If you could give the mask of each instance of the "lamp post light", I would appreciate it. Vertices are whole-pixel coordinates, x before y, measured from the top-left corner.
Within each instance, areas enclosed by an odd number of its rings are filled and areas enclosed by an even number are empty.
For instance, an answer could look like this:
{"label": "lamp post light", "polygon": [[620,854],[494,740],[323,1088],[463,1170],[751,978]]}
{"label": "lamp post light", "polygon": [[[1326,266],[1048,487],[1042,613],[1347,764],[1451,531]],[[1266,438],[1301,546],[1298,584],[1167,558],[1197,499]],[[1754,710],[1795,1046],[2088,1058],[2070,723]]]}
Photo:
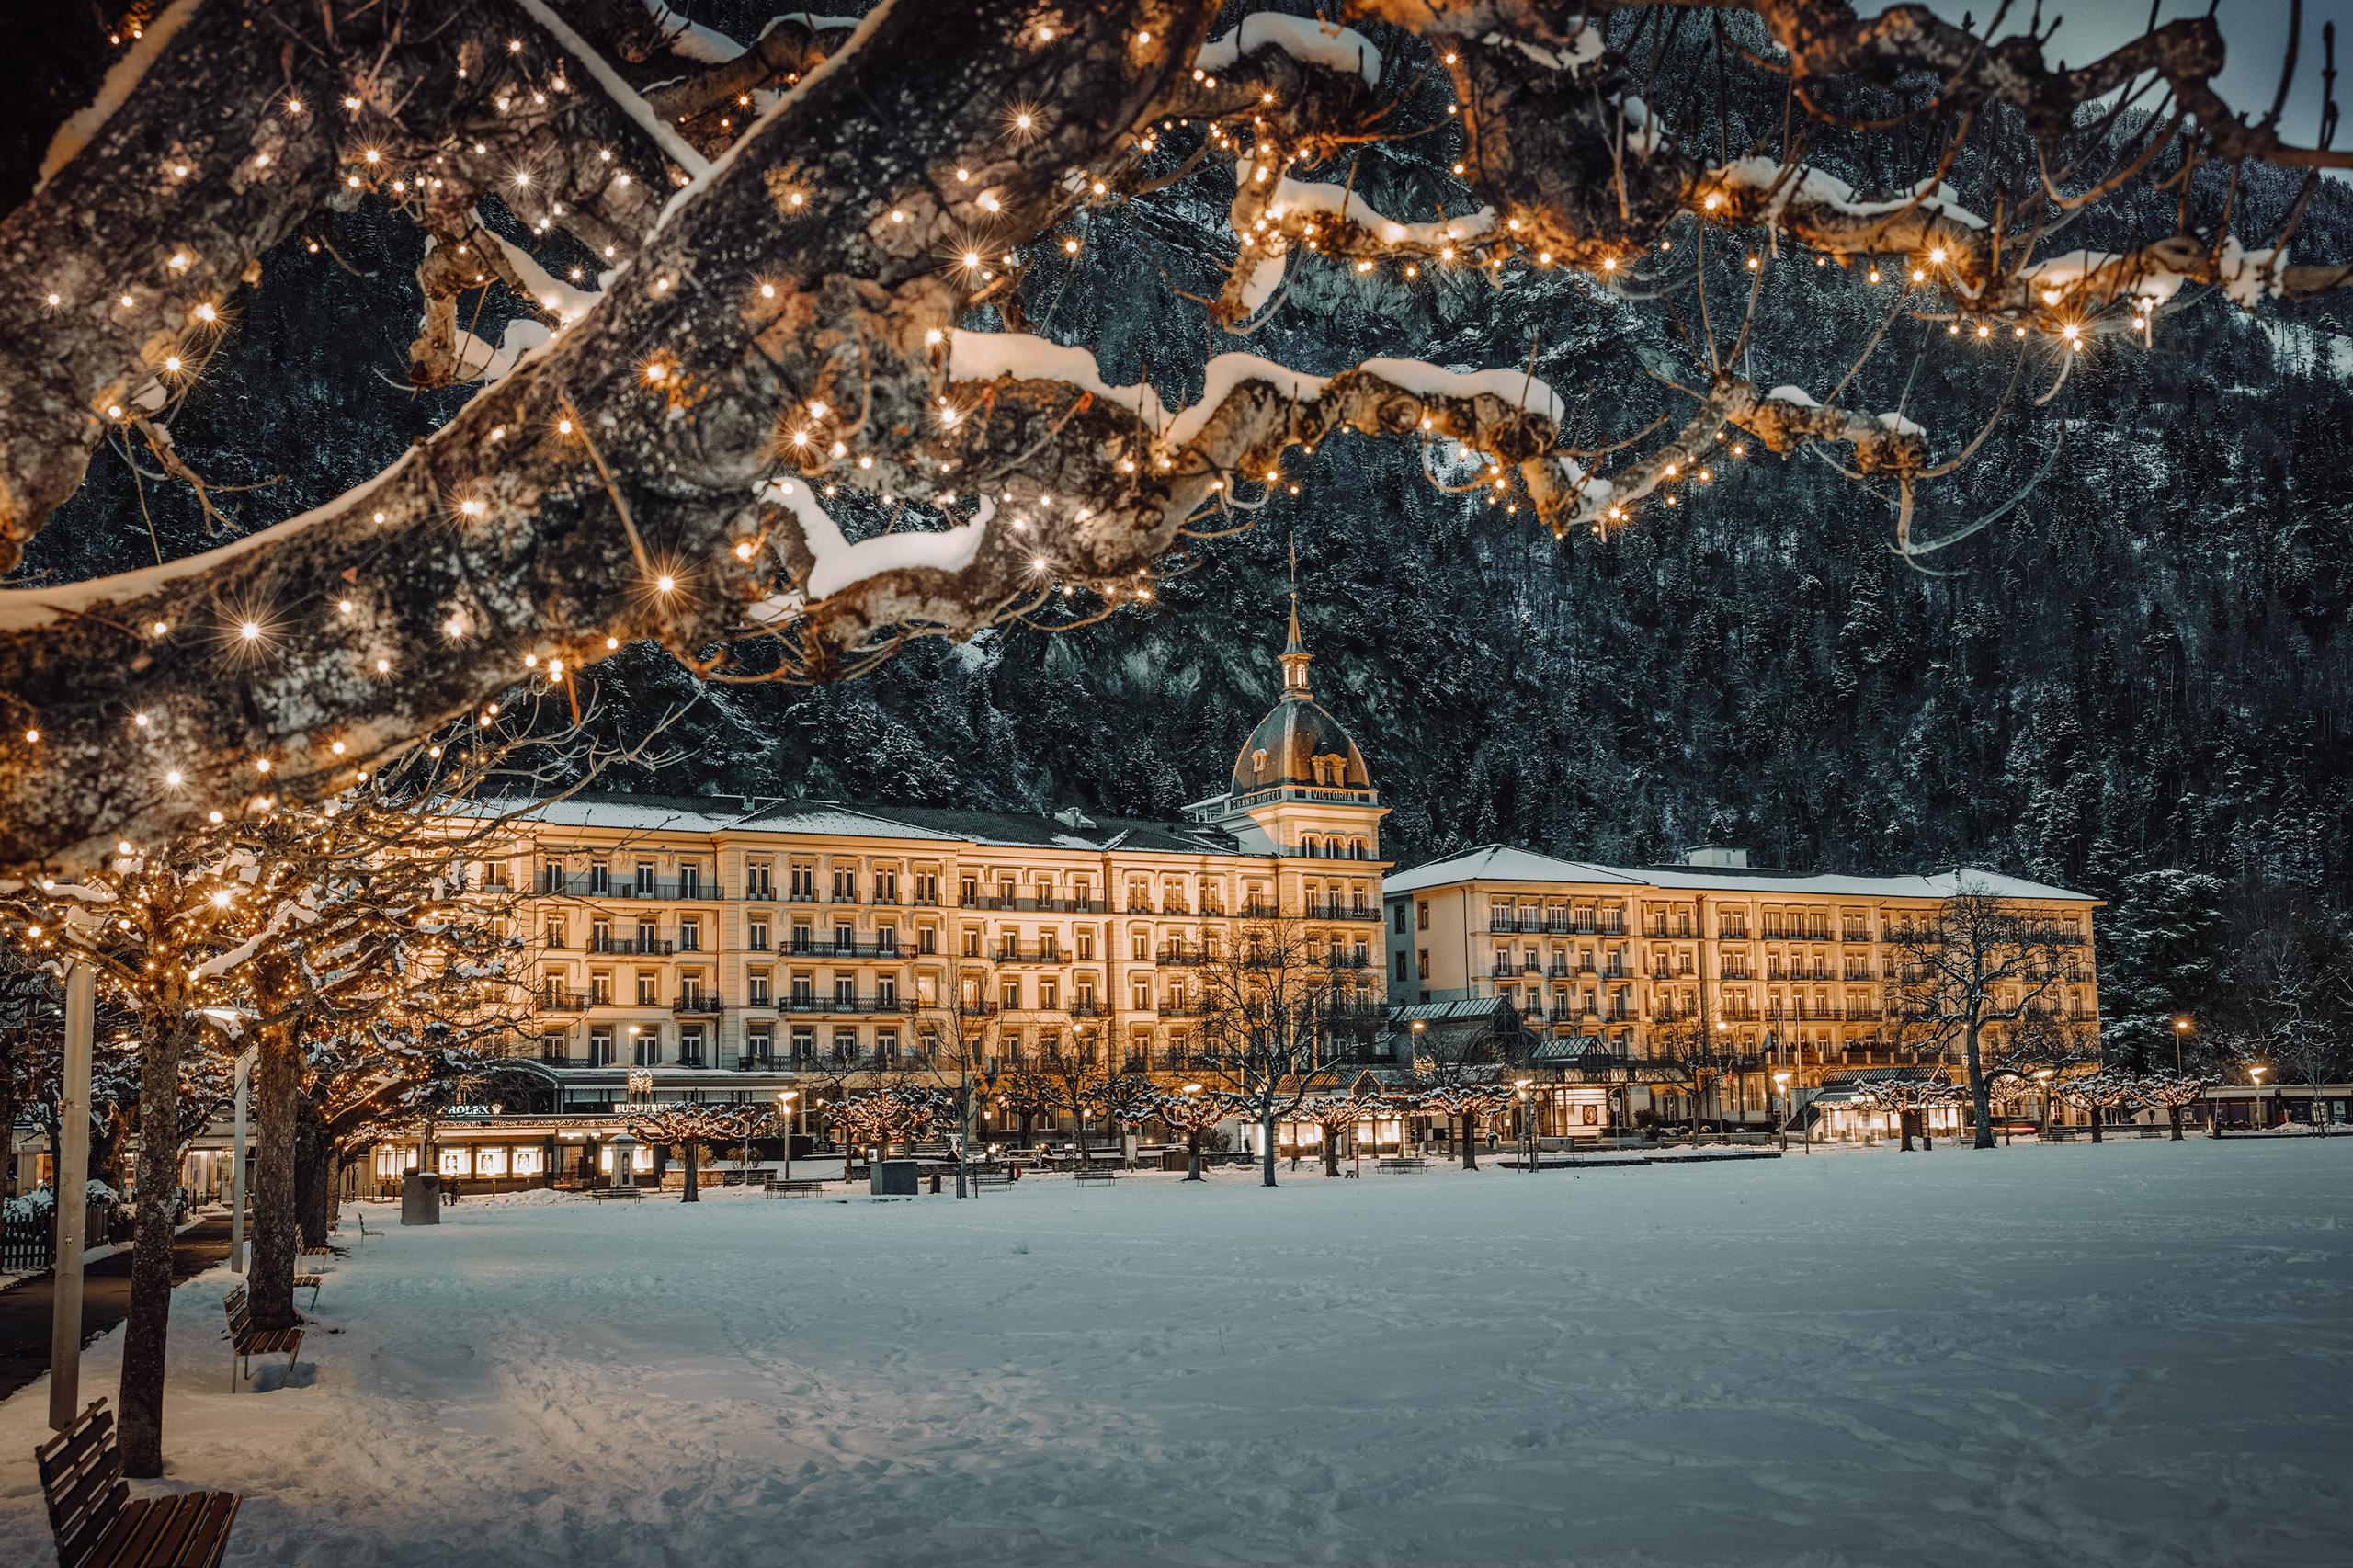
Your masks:
{"label": "lamp post light", "polygon": [[1786,1125],[1790,1114],[1788,1088],[1792,1074],[1784,1072],[1773,1074],[1772,1080],[1779,1099],[1779,1109],[1775,1118],[1779,1150],[1786,1152]]}
{"label": "lamp post light", "polygon": [[[2250,1068],[2250,1075],[2253,1080],[2256,1092],[2253,1109],[2257,1118],[2261,1116],[2260,1107],[2262,1102],[2260,1093],[2262,1076],[2268,1071],[2268,1064],[2258,1064]],[[2263,1127],[2268,1127],[2268,1120],[2258,1124]]]}
{"label": "lamp post light", "polygon": [[[1419,1041],[1427,1027],[1427,1020],[1415,1019],[1411,1022],[1410,1030],[1412,1044],[1413,1060],[1416,1064],[1420,1061],[1419,1051]],[[1403,1128],[1401,1123],[1400,1155],[1404,1153]],[[1449,1122],[1450,1131],[1451,1119],[1449,1116]]]}
{"label": "lamp post light", "polygon": [[2177,1046],[2177,1076],[2182,1076],[2184,1072],[2183,1042],[2185,1035],[2191,1026],[2190,1018],[2185,1017],[2175,1019],[2174,1026]]}
{"label": "lamp post light", "polygon": [[790,1166],[791,1140],[790,1104],[797,1096],[797,1091],[782,1091],[777,1095],[779,1119],[782,1123],[784,1150],[783,1175],[785,1180],[790,1180]]}
{"label": "lamp post light", "polygon": [[2054,1075],[2054,1069],[2041,1069],[2033,1074],[2039,1085],[2039,1107],[2040,1114],[2040,1131],[2039,1135],[2041,1142],[2048,1142],[2050,1139],[2051,1125],[2050,1113],[2050,1081]]}
{"label": "lamp post light", "polygon": [[1519,1115],[1524,1160],[1529,1173],[1534,1174],[1536,1167],[1534,1153],[1530,1093],[1531,1078],[1522,1078],[1515,1081],[1519,1103]]}

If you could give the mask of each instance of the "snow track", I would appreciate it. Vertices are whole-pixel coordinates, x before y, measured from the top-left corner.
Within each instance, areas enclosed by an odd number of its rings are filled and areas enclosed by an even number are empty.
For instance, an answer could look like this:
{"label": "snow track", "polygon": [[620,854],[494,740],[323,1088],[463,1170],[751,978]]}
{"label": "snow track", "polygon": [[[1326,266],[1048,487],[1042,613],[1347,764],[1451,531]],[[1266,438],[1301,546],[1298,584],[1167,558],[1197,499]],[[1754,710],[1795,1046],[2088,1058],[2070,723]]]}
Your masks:
{"label": "snow track", "polygon": [[[244,1491],[230,1564],[797,1564],[1687,1563],[2281,1564],[2342,1561],[2353,1421],[2344,1392],[2353,1352],[2353,1138],[1849,1153],[1601,1174],[1482,1172],[1325,1182],[1306,1169],[1269,1194],[1233,1172],[1192,1188],[1154,1174],[1099,1191],[1041,1176],[970,1202],[767,1201],[730,1191],[702,1204],[467,1201],[437,1230],[392,1230],[336,1261],[293,1388],[227,1395],[217,1305],[232,1278],[217,1268],[176,1292],[166,1441],[175,1483]],[[0,1407],[0,1562],[49,1561],[29,1456],[46,1414],[42,1382]],[[119,1334],[91,1348],[85,1391],[112,1396]]]}

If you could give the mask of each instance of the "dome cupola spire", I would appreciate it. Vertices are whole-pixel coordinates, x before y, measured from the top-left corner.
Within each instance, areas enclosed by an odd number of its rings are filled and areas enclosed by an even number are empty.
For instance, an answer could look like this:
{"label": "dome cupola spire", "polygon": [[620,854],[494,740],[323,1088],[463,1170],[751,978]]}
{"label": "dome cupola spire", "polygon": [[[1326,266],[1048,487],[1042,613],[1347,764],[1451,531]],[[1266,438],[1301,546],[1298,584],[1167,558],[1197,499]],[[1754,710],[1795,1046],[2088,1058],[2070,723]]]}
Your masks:
{"label": "dome cupola spire", "polygon": [[1290,600],[1288,643],[1279,658],[1284,680],[1283,699],[1308,699],[1312,698],[1307,672],[1313,657],[1303,645],[1298,612],[1296,570],[1296,540],[1290,545]]}

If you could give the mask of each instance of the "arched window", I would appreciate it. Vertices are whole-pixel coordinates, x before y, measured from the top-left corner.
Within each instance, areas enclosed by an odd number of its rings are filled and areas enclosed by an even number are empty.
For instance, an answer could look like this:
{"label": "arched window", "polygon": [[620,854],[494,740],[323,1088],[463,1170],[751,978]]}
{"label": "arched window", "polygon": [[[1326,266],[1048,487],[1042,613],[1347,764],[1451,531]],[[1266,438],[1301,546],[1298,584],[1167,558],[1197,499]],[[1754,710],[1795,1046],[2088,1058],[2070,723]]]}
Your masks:
{"label": "arched window", "polygon": [[1254,773],[1262,774],[1266,771],[1268,758],[1268,754],[1264,748],[1254,750],[1252,756],[1252,765]]}

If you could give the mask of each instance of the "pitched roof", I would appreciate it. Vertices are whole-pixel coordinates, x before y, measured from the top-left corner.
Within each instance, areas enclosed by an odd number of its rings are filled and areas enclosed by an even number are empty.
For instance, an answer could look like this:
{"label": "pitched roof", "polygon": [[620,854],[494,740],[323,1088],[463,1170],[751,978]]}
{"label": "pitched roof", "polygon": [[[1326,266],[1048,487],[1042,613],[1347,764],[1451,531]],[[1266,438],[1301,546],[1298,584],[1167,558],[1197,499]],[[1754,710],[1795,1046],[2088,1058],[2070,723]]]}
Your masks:
{"label": "pitched roof", "polygon": [[1995,872],[1967,868],[1924,875],[1870,877],[1836,874],[1798,875],[1761,869],[1677,866],[1633,868],[1565,860],[1513,846],[1490,844],[1384,878],[1384,893],[1394,894],[1468,881],[1550,883],[1558,885],[1647,886],[1669,889],[1735,892],[1801,897],[1893,898],[1947,898],[1968,887],[2008,898],[2100,902],[2090,895]]}
{"label": "pitched roof", "polygon": [[662,796],[608,791],[585,791],[529,807],[521,801],[475,802],[476,809],[559,826],[580,826],[652,833],[709,834],[727,830],[958,843],[1099,852],[1115,848],[1130,851],[1230,855],[1241,852],[1233,837],[1212,827],[1107,817],[1080,819],[1076,824],[1050,815],[796,799]]}

